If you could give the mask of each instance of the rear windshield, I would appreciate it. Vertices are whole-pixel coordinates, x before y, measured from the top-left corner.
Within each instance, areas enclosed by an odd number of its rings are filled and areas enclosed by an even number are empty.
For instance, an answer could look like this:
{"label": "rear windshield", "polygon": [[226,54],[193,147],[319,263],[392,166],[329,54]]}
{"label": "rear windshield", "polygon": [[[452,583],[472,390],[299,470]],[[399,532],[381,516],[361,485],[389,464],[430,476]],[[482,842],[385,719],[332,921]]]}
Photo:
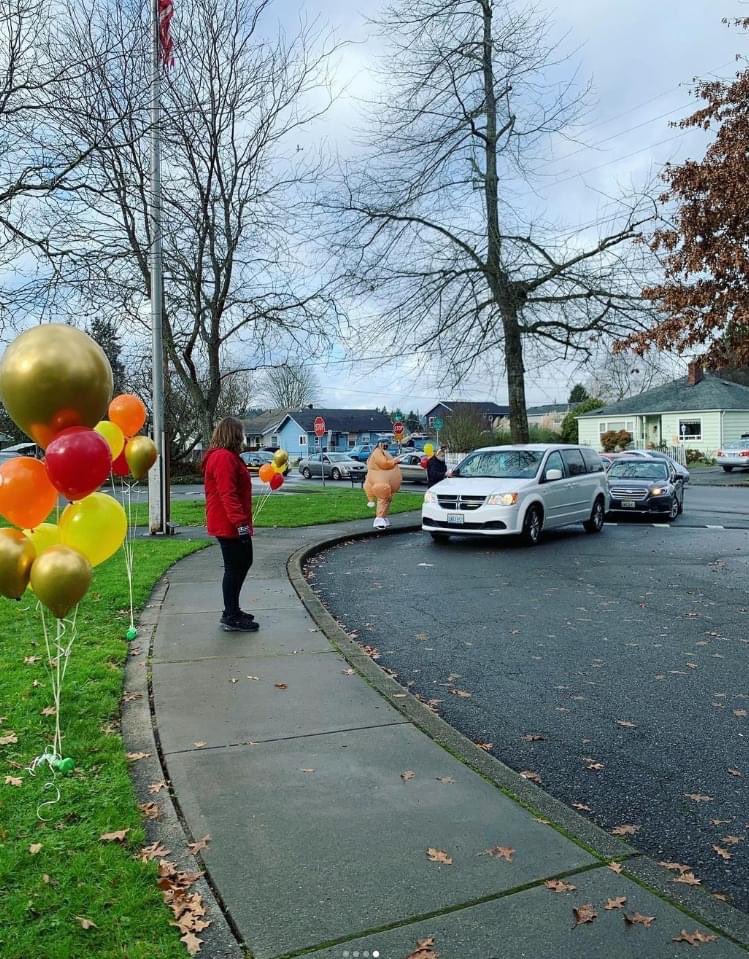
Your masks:
{"label": "rear windshield", "polygon": [[481,451],[470,455],[460,463],[458,468],[454,470],[453,475],[468,478],[489,478],[508,479],[533,478],[537,473],[543,456],[543,452],[529,450],[506,450],[504,451]]}
{"label": "rear windshield", "polygon": [[609,479],[628,479],[661,480],[668,478],[668,468],[665,462],[653,460],[636,461],[615,461],[609,470]]}

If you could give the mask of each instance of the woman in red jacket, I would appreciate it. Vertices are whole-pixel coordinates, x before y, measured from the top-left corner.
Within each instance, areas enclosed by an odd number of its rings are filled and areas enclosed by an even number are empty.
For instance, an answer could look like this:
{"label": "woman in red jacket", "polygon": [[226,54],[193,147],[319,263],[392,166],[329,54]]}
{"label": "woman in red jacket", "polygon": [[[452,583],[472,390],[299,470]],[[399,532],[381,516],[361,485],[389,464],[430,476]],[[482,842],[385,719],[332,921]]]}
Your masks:
{"label": "woman in red jacket", "polygon": [[224,609],[220,623],[225,631],[256,632],[259,627],[253,616],[241,610],[239,600],[241,589],[253,560],[252,535],[252,492],[250,475],[239,454],[244,443],[243,425],[236,419],[229,417],[222,420],[214,430],[210,447],[203,460],[203,471],[206,499],[207,533],[216,537],[221,548],[224,562],[223,591]]}

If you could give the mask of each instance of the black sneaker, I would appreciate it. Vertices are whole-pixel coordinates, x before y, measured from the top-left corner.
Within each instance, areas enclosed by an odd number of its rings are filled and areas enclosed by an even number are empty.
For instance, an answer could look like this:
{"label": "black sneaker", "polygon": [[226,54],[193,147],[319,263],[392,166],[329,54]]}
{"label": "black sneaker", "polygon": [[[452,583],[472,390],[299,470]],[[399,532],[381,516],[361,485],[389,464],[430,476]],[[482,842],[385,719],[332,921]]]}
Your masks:
{"label": "black sneaker", "polygon": [[256,621],[254,616],[250,613],[240,611],[239,615],[239,619],[244,622],[248,624],[250,629],[255,630],[260,627]]}
{"label": "black sneaker", "polygon": [[240,611],[239,615],[243,618],[244,618],[254,622],[255,618],[253,614],[240,610]]}
{"label": "black sneaker", "polygon": [[256,632],[259,628],[258,624],[240,616],[231,616],[233,617],[221,616],[220,625],[224,631],[251,632]]}

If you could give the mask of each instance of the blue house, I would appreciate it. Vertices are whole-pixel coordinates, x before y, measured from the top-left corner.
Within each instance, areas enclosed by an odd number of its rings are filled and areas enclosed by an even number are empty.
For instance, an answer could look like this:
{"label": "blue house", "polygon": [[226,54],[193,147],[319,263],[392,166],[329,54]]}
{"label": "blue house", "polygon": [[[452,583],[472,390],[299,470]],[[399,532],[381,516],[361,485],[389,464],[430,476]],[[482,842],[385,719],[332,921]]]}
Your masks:
{"label": "blue house", "polygon": [[374,443],[381,434],[389,434],[392,430],[392,423],[388,416],[375,410],[345,409],[326,409],[307,407],[297,410],[273,410],[243,421],[249,448],[283,448],[293,457],[305,456],[319,448],[314,431],[314,420],[321,416],[325,421],[327,433],[322,440],[323,447],[331,451],[345,451],[363,443]]}

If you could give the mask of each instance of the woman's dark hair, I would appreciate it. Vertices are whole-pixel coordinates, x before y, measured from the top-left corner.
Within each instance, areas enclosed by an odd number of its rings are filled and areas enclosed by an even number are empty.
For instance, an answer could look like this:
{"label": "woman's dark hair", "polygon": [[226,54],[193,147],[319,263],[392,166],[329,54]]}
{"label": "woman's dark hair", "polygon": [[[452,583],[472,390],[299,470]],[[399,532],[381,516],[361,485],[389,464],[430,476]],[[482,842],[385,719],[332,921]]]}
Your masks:
{"label": "woman's dark hair", "polygon": [[243,425],[239,420],[233,417],[226,417],[219,422],[215,428],[210,441],[210,449],[224,448],[236,453],[240,453],[245,441]]}

